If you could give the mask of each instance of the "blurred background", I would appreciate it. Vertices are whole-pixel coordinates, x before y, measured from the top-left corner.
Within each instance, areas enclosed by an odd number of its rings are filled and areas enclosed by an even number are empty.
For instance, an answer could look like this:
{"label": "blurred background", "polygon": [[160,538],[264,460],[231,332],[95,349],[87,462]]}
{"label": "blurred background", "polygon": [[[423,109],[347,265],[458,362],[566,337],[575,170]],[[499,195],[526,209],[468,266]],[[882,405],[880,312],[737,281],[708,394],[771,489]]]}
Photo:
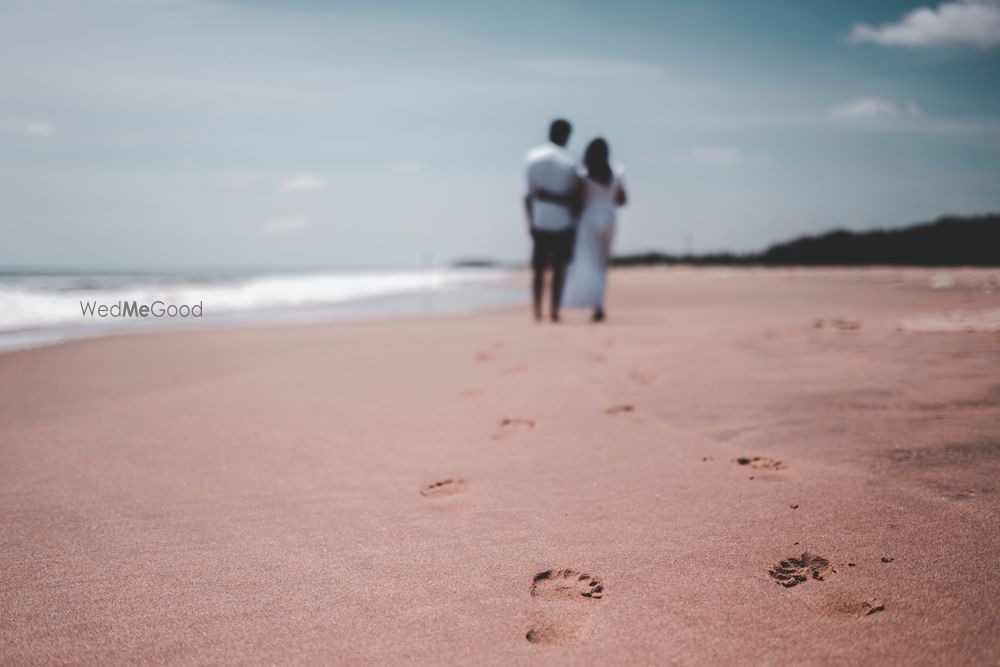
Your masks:
{"label": "blurred background", "polygon": [[[528,250],[521,204],[524,151],[544,139],[550,118],[564,115],[575,124],[570,148],[578,152],[595,135],[609,139],[613,159],[624,164],[632,203],[624,212],[616,249],[623,253],[657,250],[676,253],[759,250],[777,241],[836,228],[863,230],[1000,209],[1000,3],[991,0],[798,2],[787,0],[738,1],[425,3],[198,0],[0,0],[0,269],[19,274],[22,298],[26,275],[41,272],[223,272],[423,270],[470,258],[523,262]],[[15,300],[8,280],[3,310],[30,318],[40,302]]]}

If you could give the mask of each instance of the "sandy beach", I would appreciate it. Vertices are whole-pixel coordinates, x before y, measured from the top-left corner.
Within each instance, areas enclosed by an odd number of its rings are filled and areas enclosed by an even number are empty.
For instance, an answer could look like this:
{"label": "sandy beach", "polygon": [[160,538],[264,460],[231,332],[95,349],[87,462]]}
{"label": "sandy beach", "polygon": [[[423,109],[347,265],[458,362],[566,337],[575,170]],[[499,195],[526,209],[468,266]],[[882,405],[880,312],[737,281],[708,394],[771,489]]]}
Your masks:
{"label": "sandy beach", "polygon": [[983,665],[1000,663],[1000,272],[984,269],[623,269],[611,274],[609,322],[593,327],[580,313],[558,326],[533,324],[526,307],[462,316],[117,336],[0,355],[0,663],[9,665],[408,664],[816,664]]}

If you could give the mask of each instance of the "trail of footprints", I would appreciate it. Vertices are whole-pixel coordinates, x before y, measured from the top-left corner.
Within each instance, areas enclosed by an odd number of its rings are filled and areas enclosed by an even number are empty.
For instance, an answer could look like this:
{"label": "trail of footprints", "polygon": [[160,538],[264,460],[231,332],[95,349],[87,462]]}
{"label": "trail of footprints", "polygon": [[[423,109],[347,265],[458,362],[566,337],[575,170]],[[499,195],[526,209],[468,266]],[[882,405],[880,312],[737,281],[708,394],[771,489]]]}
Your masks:
{"label": "trail of footprints", "polygon": [[[606,595],[605,586],[601,578],[569,568],[544,570],[533,576],[530,588],[530,597],[546,607],[543,611],[534,613],[532,622],[524,637],[532,644],[561,644],[576,638],[586,615],[571,613],[579,606],[592,607],[599,605]],[[782,559],[766,572],[774,582],[787,589],[811,582],[824,582],[831,573],[837,573],[828,559],[808,551]],[[815,610],[831,618],[856,619],[871,615],[885,610],[885,603],[879,598],[872,597],[863,599],[830,598],[815,606]],[[460,478],[450,478],[428,484],[419,491],[421,495],[429,499],[448,497],[462,492],[467,482]],[[785,471],[788,467],[783,461],[761,456],[744,456],[732,460],[736,465],[767,472]],[[493,438],[536,428],[535,420],[519,418],[504,418],[500,423],[500,430]],[[627,404],[610,407],[604,411],[610,416],[634,411],[634,406]],[[571,609],[555,607],[570,603]],[[882,558],[883,563],[891,562],[892,558]],[[847,563],[852,568],[856,563]],[[712,458],[704,457],[703,462]]]}

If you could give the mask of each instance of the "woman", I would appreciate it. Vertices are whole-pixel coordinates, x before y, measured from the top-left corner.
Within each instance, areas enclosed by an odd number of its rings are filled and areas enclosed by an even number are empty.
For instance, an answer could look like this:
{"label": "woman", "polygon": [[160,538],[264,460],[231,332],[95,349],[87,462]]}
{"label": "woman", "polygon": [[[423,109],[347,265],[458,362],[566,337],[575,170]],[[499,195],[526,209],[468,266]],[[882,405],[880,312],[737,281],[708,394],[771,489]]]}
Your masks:
{"label": "woman", "polygon": [[582,173],[581,210],[577,226],[575,248],[572,263],[569,268],[562,302],[564,307],[593,308],[593,321],[600,322],[605,319],[604,298],[606,286],[606,274],[610,259],[615,223],[616,207],[626,205],[627,198],[622,178],[622,168],[612,168],[609,159],[609,146],[603,138],[596,138],[588,146],[584,156]]}

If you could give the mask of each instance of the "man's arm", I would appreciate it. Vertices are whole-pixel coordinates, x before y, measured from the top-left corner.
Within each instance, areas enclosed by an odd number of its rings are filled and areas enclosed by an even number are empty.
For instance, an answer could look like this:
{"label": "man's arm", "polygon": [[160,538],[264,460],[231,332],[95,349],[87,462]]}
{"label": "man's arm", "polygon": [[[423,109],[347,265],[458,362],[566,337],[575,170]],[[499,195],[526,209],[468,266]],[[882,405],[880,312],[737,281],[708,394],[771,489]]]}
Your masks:
{"label": "man's arm", "polygon": [[575,216],[581,208],[583,187],[582,180],[577,179],[574,184],[572,189],[567,193],[555,193],[545,190],[540,190],[535,193],[534,197],[539,200],[560,204],[569,208]]}
{"label": "man's arm", "polygon": [[575,180],[573,188],[570,195],[571,199],[569,206],[572,216],[576,219],[582,211],[584,194],[584,180],[578,175]]}
{"label": "man's arm", "polygon": [[536,164],[530,159],[528,159],[526,169],[526,183],[527,189],[524,198],[524,203],[528,235],[534,236],[533,209],[533,199],[536,193],[534,172],[536,171]]}
{"label": "man's arm", "polygon": [[541,201],[551,202],[567,206],[570,206],[574,200],[574,196],[572,193],[564,194],[553,193],[545,190],[541,190],[535,193],[535,198]]}
{"label": "man's arm", "polygon": [[532,196],[530,193],[525,195],[524,200],[526,219],[527,223],[527,227],[529,234],[533,232],[532,207]]}

